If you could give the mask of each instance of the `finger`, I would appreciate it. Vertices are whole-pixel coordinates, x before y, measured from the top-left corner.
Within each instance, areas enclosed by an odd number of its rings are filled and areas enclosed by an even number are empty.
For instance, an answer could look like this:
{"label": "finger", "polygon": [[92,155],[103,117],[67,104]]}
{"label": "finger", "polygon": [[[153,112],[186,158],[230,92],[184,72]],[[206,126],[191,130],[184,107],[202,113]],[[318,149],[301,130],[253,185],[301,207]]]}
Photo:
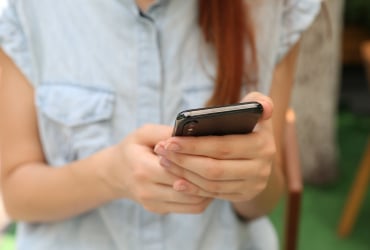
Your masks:
{"label": "finger", "polygon": [[180,179],[174,182],[173,187],[175,191],[183,192],[194,195],[205,197],[218,197],[219,195],[234,194],[242,194],[245,190],[247,185],[256,185],[256,181],[250,180],[247,184],[245,180],[229,181],[211,181],[200,178],[195,176],[195,177]]}
{"label": "finger", "polygon": [[245,97],[242,101],[258,101],[263,105],[264,111],[262,118],[258,123],[253,133],[245,135],[212,136],[202,137],[173,137],[168,139],[160,144],[156,145],[155,153],[164,154],[157,151],[162,146],[164,146],[165,150],[183,153],[186,154],[201,155],[219,159],[224,159],[253,158],[261,156],[266,152],[262,150],[267,148],[269,152],[274,150],[275,145],[273,135],[271,118],[273,107],[272,100],[267,96],[265,96],[257,92],[252,92]]}
{"label": "finger", "polygon": [[[253,192],[246,192],[248,193],[241,194],[237,193],[231,194],[217,194],[214,196],[210,196],[215,199],[220,199],[229,201],[234,202],[241,202],[250,200],[256,197],[257,193]],[[207,197],[209,196],[205,196],[203,197]]]}
{"label": "finger", "polygon": [[262,94],[258,92],[252,92],[248,94],[241,100],[244,101],[255,101],[260,103],[263,107],[263,114],[260,120],[255,127],[254,131],[265,131],[272,134],[272,121],[271,119],[273,111],[273,103],[271,98]]}
{"label": "finger", "polygon": [[258,92],[249,92],[242,100],[242,102],[246,102],[255,101],[260,103],[261,104],[262,104],[264,112],[261,118],[261,120],[266,120],[271,118],[273,110],[273,103],[271,98]]}
{"label": "finger", "polygon": [[196,214],[198,214],[204,212],[209,205],[213,200],[212,198],[206,198],[208,199],[204,199],[201,203],[195,204],[181,204],[173,203],[169,202],[165,203],[165,205],[169,211],[176,213]]}
{"label": "finger", "polygon": [[172,202],[153,202],[143,205],[145,206],[143,207],[152,212],[160,214],[171,213],[195,214],[198,214],[204,212],[205,210],[209,205],[212,201],[213,199],[209,198],[205,198],[201,203],[195,204],[187,204]]}
{"label": "finger", "polygon": [[175,181],[173,185],[174,190],[191,194],[198,195],[206,197],[215,197],[220,195],[233,194],[240,194],[245,193],[248,186],[255,188],[264,187],[268,180],[270,172],[269,168],[265,168],[267,173],[261,173],[258,175],[251,176],[248,178],[236,180],[216,180],[209,180],[189,171],[187,171],[180,167],[174,164],[167,170],[176,175],[180,175],[183,177]]}
{"label": "finger", "polygon": [[171,137],[173,128],[174,127],[161,125],[151,124],[147,124],[137,129],[135,136],[136,135],[135,139],[138,144],[148,145],[153,147],[159,142],[163,140],[165,140]]}
{"label": "finger", "polygon": [[249,159],[263,156],[269,150],[273,143],[273,139],[272,132],[266,131],[266,128],[262,127],[259,130],[249,134],[243,135],[210,136],[202,137],[173,137],[168,139],[163,143],[156,146],[154,151],[160,155],[166,155],[170,152],[173,152],[192,155],[205,156],[217,159]]}
{"label": "finger", "polygon": [[138,180],[142,182],[151,182],[164,185],[171,186],[173,185],[174,181],[176,181],[179,177],[174,175],[168,171],[167,171],[160,165],[158,156],[153,154],[147,156],[149,157],[144,157],[138,158],[138,167],[132,171],[134,171],[134,177]]}
{"label": "finger", "polygon": [[243,179],[247,176],[256,176],[258,169],[262,164],[255,163],[257,161],[245,160],[219,160],[207,157],[186,155],[180,154],[169,154],[160,159],[160,164],[170,172],[174,173],[175,175],[183,177],[187,179],[193,176],[192,174],[197,175],[206,180],[225,181],[239,180]]}
{"label": "finger", "polygon": [[231,193],[225,192],[226,193],[220,192],[209,192],[204,190],[200,188],[196,189],[188,188],[183,188],[179,190],[178,186],[185,187],[188,185],[188,181],[183,179],[176,182],[175,182],[173,186],[174,190],[178,191],[179,192],[185,192],[189,194],[193,194],[202,197],[204,197],[216,199],[222,199],[236,202],[249,200],[253,198],[265,188],[265,185],[261,185],[259,186],[252,183],[239,190],[236,192],[229,192]]}
{"label": "finger", "polygon": [[191,194],[183,192],[176,192],[173,188],[173,186],[169,186],[156,184],[151,188],[148,190],[143,191],[141,195],[142,200],[149,201],[156,201],[171,202],[181,204],[199,204],[203,202],[205,198]]}
{"label": "finger", "polygon": [[246,186],[238,192],[223,193],[221,192],[209,192],[202,189],[201,188],[197,189],[190,189],[192,188],[186,189],[178,190],[178,186],[183,186],[181,187],[187,186],[188,182],[189,181],[183,180],[177,180],[179,181],[175,182],[173,187],[175,191],[181,192],[185,192],[189,194],[193,194],[202,197],[204,197],[216,199],[222,199],[235,202],[240,201],[244,201],[252,199],[254,197],[260,192],[264,189],[264,187],[260,187],[256,188],[252,183],[248,186]]}

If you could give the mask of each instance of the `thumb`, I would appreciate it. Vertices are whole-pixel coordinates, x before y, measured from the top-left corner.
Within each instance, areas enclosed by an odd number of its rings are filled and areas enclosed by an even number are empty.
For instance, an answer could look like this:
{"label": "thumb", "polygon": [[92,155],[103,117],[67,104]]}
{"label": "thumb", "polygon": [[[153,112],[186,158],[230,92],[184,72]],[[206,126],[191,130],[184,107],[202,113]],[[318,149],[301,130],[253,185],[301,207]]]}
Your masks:
{"label": "thumb", "polygon": [[254,101],[260,103],[263,107],[263,113],[261,119],[262,120],[266,120],[271,118],[273,110],[273,103],[271,98],[258,92],[249,92],[242,100],[242,102],[247,102]]}
{"label": "thumb", "polygon": [[147,124],[137,129],[137,130],[135,134],[135,138],[138,143],[150,146],[154,146],[155,145],[159,142],[167,139],[171,137],[172,133],[173,127],[169,126],[153,124]]}

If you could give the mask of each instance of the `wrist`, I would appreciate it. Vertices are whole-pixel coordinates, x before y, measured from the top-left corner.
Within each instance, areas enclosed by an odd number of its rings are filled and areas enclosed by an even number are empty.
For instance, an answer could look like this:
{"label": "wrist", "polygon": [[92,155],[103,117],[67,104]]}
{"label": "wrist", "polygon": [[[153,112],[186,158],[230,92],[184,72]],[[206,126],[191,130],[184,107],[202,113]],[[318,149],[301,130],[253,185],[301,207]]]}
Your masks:
{"label": "wrist", "polygon": [[243,211],[243,209],[240,209],[240,203],[239,206],[236,202],[232,202],[231,204],[236,217],[237,217],[238,220],[245,223],[250,221],[252,220],[251,216],[247,215],[241,211]]}
{"label": "wrist", "polygon": [[100,152],[101,156],[97,160],[98,164],[94,164],[96,180],[98,185],[102,191],[106,196],[107,200],[113,200],[118,199],[123,197],[122,192],[120,192],[122,184],[121,184],[113,178],[114,174],[115,165],[117,165],[118,160],[114,159],[119,155],[118,150],[116,146],[112,146],[107,148]]}
{"label": "wrist", "polygon": [[99,164],[95,164],[95,169],[97,180],[99,184],[109,200],[113,200],[123,198],[127,196],[124,191],[124,183],[118,178],[120,174],[116,171],[122,167],[120,161],[117,156],[119,156],[121,151],[118,145],[114,145],[101,151],[101,156],[99,160]]}

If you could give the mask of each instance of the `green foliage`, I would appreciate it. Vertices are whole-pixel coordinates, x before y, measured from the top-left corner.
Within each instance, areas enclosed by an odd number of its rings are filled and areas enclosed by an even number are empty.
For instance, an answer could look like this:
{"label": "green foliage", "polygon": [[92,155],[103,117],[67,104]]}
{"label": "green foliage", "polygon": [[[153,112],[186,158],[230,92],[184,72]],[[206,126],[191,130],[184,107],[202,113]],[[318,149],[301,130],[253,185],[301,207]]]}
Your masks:
{"label": "green foliage", "polygon": [[370,29],[370,1],[368,0],[345,0],[345,22],[348,24],[352,24],[364,26]]}

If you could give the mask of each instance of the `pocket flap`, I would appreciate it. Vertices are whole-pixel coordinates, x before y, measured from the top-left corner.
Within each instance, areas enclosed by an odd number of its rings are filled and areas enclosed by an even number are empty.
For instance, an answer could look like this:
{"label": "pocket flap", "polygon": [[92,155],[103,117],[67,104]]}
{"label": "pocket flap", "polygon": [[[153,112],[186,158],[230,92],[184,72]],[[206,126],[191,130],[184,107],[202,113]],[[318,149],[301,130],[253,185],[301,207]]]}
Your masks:
{"label": "pocket flap", "polygon": [[36,89],[36,101],[39,111],[56,122],[64,124],[68,126],[77,126],[104,120],[110,119],[113,113],[114,99],[115,101],[114,94],[110,91],[78,85],[66,84],[52,84],[48,85],[42,85]]}

